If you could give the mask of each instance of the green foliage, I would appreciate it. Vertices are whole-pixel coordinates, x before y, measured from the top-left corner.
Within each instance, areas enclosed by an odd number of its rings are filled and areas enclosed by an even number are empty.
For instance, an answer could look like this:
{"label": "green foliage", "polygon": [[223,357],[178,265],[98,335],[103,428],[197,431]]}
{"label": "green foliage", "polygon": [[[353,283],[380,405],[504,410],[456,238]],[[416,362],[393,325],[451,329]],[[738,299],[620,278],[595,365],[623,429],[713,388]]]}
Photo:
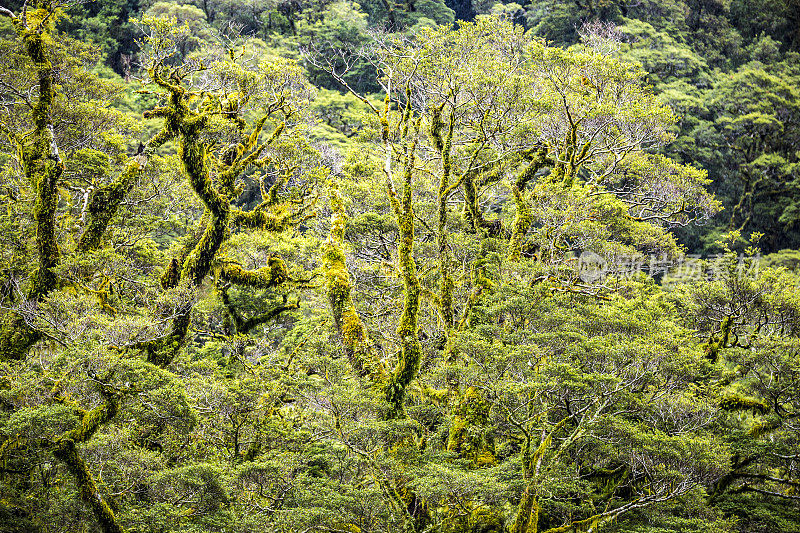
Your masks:
{"label": "green foliage", "polygon": [[[800,364],[800,300],[795,247],[798,77],[793,1],[535,1],[522,7],[514,3],[197,0],[193,2],[101,2],[58,9],[58,2],[5,3],[0,24],[0,308],[0,531],[171,533],[281,531],[453,533],[798,531]],[[697,264],[702,280],[672,270],[659,279],[624,268],[714,247],[724,253]]]}

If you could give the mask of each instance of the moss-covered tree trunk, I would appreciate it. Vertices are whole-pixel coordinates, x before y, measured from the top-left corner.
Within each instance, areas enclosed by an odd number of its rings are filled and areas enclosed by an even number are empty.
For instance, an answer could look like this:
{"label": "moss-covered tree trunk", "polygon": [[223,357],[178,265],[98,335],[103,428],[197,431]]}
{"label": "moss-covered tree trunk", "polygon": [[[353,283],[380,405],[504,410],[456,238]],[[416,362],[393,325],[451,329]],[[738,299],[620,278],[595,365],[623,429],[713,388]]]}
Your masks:
{"label": "moss-covered tree trunk", "polygon": [[361,376],[371,376],[374,382],[381,383],[386,380],[383,367],[371,351],[368,334],[356,310],[351,297],[351,283],[345,260],[343,245],[347,218],[341,197],[334,184],[330,186],[330,203],[332,211],[330,232],[327,240],[324,244],[322,258],[327,294],[335,327],[341,339],[347,356],[354,370]]}
{"label": "moss-covered tree trunk", "polygon": [[454,284],[452,277],[452,261],[448,237],[447,224],[448,211],[447,206],[450,195],[458,184],[451,184],[452,168],[452,142],[455,119],[452,110],[446,126],[442,119],[443,105],[432,110],[430,134],[434,147],[440,155],[442,167],[439,183],[437,213],[437,247],[440,279],[438,299],[440,315],[444,328],[448,347],[450,342],[455,319],[453,299]]}
{"label": "moss-covered tree trunk", "polygon": [[539,447],[532,451],[532,434],[519,423],[512,421],[525,435],[525,440],[521,456],[523,470],[524,490],[517,508],[517,512],[511,528],[512,533],[537,533],[540,507],[539,500],[539,479],[544,457],[550,447],[554,434],[560,430],[565,424],[568,419],[564,418],[549,431],[543,430],[540,439]]}
{"label": "moss-covered tree trunk", "polygon": [[[33,217],[36,229],[37,264],[27,283],[25,294],[28,300],[39,300],[58,287],[59,282],[54,270],[59,264],[61,253],[57,238],[56,215],[59,200],[58,187],[64,168],[55,139],[52,114],[54,101],[58,97],[52,64],[49,59],[52,27],[52,12],[38,9],[35,13],[25,13],[19,17],[11,15],[18,37],[35,71],[38,91],[31,113],[33,127],[31,131],[15,138],[19,144],[20,163],[27,179],[35,192]],[[77,247],[78,251],[89,251],[98,247],[105,231],[140,169],[139,161],[130,162],[117,180],[94,191],[87,207],[87,221]],[[33,328],[17,313],[9,312],[3,318],[0,328],[0,360],[14,360],[24,358],[30,348],[41,338],[41,334]]]}
{"label": "moss-covered tree trunk", "polygon": [[390,200],[398,220],[400,239],[398,250],[399,267],[403,280],[403,308],[396,331],[400,344],[400,352],[398,361],[386,385],[386,399],[388,403],[387,419],[405,417],[404,404],[406,389],[412,380],[416,377],[421,361],[422,349],[418,336],[418,319],[421,285],[416,272],[416,264],[413,256],[414,244],[414,223],[412,186],[419,120],[412,121],[410,90],[407,94],[408,101],[402,122],[404,145],[403,186],[402,195],[398,197],[389,173],[386,177]]}
{"label": "moss-covered tree trunk", "polygon": [[[27,17],[14,17],[13,21],[18,35],[36,72],[38,87],[38,95],[32,110],[33,130],[23,138],[31,139],[21,141],[20,152],[23,171],[36,192],[34,215],[36,230],[37,267],[29,279],[26,293],[27,299],[38,300],[56,287],[57,279],[53,270],[59,263],[59,248],[56,240],[55,217],[58,200],[57,184],[64,168],[54,137],[51,115],[52,104],[56,96],[52,66],[48,58],[46,41],[49,29],[43,22],[30,29]],[[0,360],[11,360],[23,358],[32,345],[41,338],[41,334],[27,324],[23,317],[12,312],[5,315],[0,332]]]}
{"label": "moss-covered tree trunk", "polygon": [[133,160],[125,168],[119,177],[110,183],[94,190],[91,195],[86,209],[87,215],[87,222],[76,247],[79,252],[87,252],[98,248],[107,229],[109,224],[121,205],[126,193],[133,184],[141,169],[139,161]]}
{"label": "moss-covered tree trunk", "polygon": [[123,527],[119,524],[113,511],[101,494],[88,467],[78,451],[77,444],[88,441],[101,426],[115,417],[119,407],[119,399],[114,392],[102,391],[106,401],[99,406],[89,411],[83,411],[81,420],[78,427],[64,434],[56,440],[52,447],[53,455],[58,459],[63,462],[76,481],[81,499],[92,511],[103,533],[124,533]]}

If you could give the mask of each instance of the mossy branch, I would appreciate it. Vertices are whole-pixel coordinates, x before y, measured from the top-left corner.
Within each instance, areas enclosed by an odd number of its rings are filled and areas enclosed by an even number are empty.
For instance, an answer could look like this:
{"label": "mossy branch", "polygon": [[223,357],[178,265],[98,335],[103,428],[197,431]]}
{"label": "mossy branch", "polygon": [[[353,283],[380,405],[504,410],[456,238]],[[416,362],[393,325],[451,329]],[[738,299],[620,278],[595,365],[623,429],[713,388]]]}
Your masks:
{"label": "mossy branch", "polygon": [[533,218],[528,201],[525,196],[525,189],[528,183],[535,178],[536,173],[543,167],[549,163],[546,148],[541,148],[533,154],[532,159],[517,177],[512,187],[512,191],[516,207],[516,212],[509,247],[509,261],[519,261],[526,236],[533,222]]}
{"label": "mossy branch", "polygon": [[730,336],[733,324],[732,317],[726,316],[723,320],[720,326],[720,337],[718,338],[716,333],[711,334],[707,343],[703,345],[706,353],[706,357],[714,363],[716,363],[718,359],[720,351],[728,346]]}
{"label": "mossy branch", "polygon": [[167,334],[157,339],[145,343],[139,347],[144,349],[146,353],[147,361],[162,368],[166,367],[171,363],[186,340],[191,320],[191,307],[187,305],[187,308],[180,311],[175,317]]}
{"label": "mossy branch", "polygon": [[124,533],[124,529],[118,522],[111,508],[101,495],[92,475],[85,463],[78,453],[77,443],[85,442],[91,438],[100,426],[111,420],[116,415],[119,405],[119,399],[115,393],[104,392],[105,402],[101,405],[89,411],[84,412],[82,419],[78,427],[62,435],[53,445],[53,453],[55,457],[62,461],[70,472],[75,478],[79,487],[82,500],[91,508],[94,515],[104,533]]}
{"label": "mossy branch", "polygon": [[118,178],[112,182],[96,189],[91,194],[87,207],[88,220],[77,246],[77,250],[83,252],[94,250],[100,246],[103,236],[110,221],[116,213],[130,187],[138,175],[141,169],[139,162],[134,160],[129,163]]}
{"label": "mossy branch", "polygon": [[343,246],[347,217],[341,197],[335,184],[330,184],[331,227],[329,235],[322,249],[322,260],[327,294],[334,324],[340,337],[349,361],[355,372],[363,377],[369,375],[376,384],[385,382],[385,371],[382,365],[372,352],[368,334],[356,310],[351,298],[351,286],[349,273],[347,269]]}
{"label": "mossy branch", "polygon": [[243,269],[240,265],[233,263],[229,263],[221,265],[219,271],[219,279],[238,285],[261,289],[273,288],[285,282],[288,278],[288,270],[284,261],[280,257],[272,255],[268,259],[267,266],[251,271]]}
{"label": "mossy branch", "polygon": [[562,526],[548,529],[542,533],[565,533],[569,532],[582,533],[595,533],[599,531],[602,526],[611,522],[621,515],[629,511],[639,508],[645,507],[654,503],[670,499],[665,497],[663,498],[640,498],[627,503],[618,508],[598,513],[582,520],[576,520]]}
{"label": "mossy branch", "polygon": [[540,509],[538,488],[537,484],[539,472],[545,455],[551,444],[553,436],[565,425],[569,418],[567,417],[558,422],[549,432],[543,431],[539,446],[535,450],[531,451],[532,435],[518,423],[514,422],[519,428],[524,430],[525,438],[521,459],[523,471],[523,477],[526,482],[523,496],[518,506],[517,512],[511,529],[512,533],[536,533],[538,529],[538,517]]}
{"label": "mossy branch", "polygon": [[490,183],[500,180],[503,174],[499,163],[495,163],[481,171],[474,169],[469,170],[461,176],[460,181],[463,185],[465,199],[464,214],[471,226],[473,232],[486,231],[491,237],[496,237],[504,233],[500,219],[486,220],[479,207],[478,194],[478,189]]}
{"label": "mossy branch", "polygon": [[243,211],[234,207],[231,216],[231,224],[237,226],[274,232],[279,232],[285,230],[295,223],[295,219],[296,215],[291,210],[284,206],[275,206],[271,209],[267,210],[269,205],[268,202],[264,202],[250,211]]}
{"label": "mossy branch", "polygon": [[283,303],[276,306],[263,313],[247,318],[243,318],[231,301],[226,287],[221,287],[219,291],[223,304],[226,308],[230,316],[233,320],[233,324],[235,329],[234,334],[246,334],[256,327],[260,325],[271,321],[288,311],[299,309],[299,301],[290,302],[284,295]]}
{"label": "mossy branch", "polygon": [[92,192],[87,207],[88,220],[77,246],[77,250],[84,252],[93,250],[99,247],[103,236],[111,220],[118,210],[127,193],[147,163],[149,156],[153,154],[155,150],[173,137],[173,133],[164,127],[146,143],[142,146],[141,153],[131,159],[117,178],[109,184],[99,187]]}
{"label": "mossy branch", "polygon": [[103,533],[124,533],[124,529],[118,522],[111,508],[101,495],[94,479],[86,464],[78,453],[76,444],[73,440],[68,439],[58,442],[53,452],[55,457],[62,461],[70,472],[75,478],[80,488],[81,499],[90,507]]}

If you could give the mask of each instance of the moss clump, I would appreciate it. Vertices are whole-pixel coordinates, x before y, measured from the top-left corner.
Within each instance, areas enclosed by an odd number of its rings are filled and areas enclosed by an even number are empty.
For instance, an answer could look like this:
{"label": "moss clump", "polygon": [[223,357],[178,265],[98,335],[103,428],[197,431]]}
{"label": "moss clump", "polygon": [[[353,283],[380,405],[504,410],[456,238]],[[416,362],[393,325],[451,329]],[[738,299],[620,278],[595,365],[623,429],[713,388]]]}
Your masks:
{"label": "moss clump", "polygon": [[4,361],[19,360],[25,357],[30,347],[41,339],[41,334],[29,326],[21,316],[15,313],[7,313],[0,324],[0,361]]}
{"label": "moss clump", "polygon": [[727,396],[720,401],[720,409],[728,411],[750,411],[754,413],[766,414],[769,410],[769,408],[764,402],[751,398],[747,398],[739,396]]}
{"label": "moss clump", "polygon": [[730,316],[724,318],[720,327],[720,334],[719,338],[715,333],[712,333],[707,343],[703,345],[707,357],[712,363],[716,363],[719,356],[720,350],[727,347],[733,323]]}
{"label": "moss clump", "polygon": [[447,443],[447,450],[458,453],[460,457],[470,460],[474,466],[481,466],[490,465],[496,463],[494,442],[489,426],[490,403],[473,387],[469,387],[464,393],[455,411],[455,416],[452,423]]}
{"label": "moss clump", "polygon": [[452,517],[447,521],[448,525],[442,530],[447,533],[462,533],[466,532],[475,533],[503,533],[506,531],[502,514],[497,508],[487,507],[475,502],[470,502],[466,504],[467,509],[461,506],[454,507],[449,513]]}
{"label": "moss clump", "polygon": [[253,271],[249,271],[236,264],[229,264],[225,265],[220,269],[219,274],[220,279],[239,285],[262,289],[273,288],[285,282],[288,278],[288,269],[284,261],[279,256],[269,256],[267,266]]}
{"label": "moss clump", "polygon": [[163,288],[166,289],[177,287],[180,277],[180,266],[176,258],[172,258],[168,266],[160,278],[160,282]]}

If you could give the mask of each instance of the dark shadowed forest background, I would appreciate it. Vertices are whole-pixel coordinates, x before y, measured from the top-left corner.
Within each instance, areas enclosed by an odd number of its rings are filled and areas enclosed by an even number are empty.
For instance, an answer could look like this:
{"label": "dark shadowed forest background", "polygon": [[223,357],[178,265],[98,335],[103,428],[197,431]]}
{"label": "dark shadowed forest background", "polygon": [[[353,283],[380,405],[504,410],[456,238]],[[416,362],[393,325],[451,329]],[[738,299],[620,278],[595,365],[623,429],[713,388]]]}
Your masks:
{"label": "dark shadowed forest background", "polygon": [[0,3],[0,532],[101,532],[320,532],[335,533],[800,532],[800,1],[790,0],[531,0],[523,5],[485,0],[316,0],[54,1]]}

